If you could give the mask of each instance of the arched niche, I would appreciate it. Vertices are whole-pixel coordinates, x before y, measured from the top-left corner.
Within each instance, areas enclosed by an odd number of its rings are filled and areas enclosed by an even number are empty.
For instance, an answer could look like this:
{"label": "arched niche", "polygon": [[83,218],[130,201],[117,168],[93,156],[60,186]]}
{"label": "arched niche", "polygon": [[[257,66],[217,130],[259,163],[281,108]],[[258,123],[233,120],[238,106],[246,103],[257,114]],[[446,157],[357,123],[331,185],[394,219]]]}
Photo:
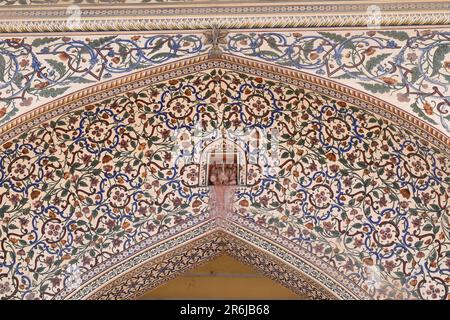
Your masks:
{"label": "arched niche", "polygon": [[[232,253],[248,244],[247,261],[257,267],[259,254],[278,262],[281,269],[271,268],[274,279],[281,270],[287,275],[302,274],[292,280],[314,297],[396,299],[448,299],[449,210],[448,206],[449,178],[448,139],[416,118],[376,98],[318,77],[254,61],[224,55],[214,60],[203,56],[147,70],[80,91],[34,110],[2,127],[0,169],[1,238],[0,269],[1,297],[8,299],[50,299],[114,297],[132,297],[134,293],[118,295],[122,285],[151,265],[175,265],[179,258],[168,253],[179,247],[181,252],[189,251],[184,245],[209,234],[231,235],[234,240],[205,251],[199,263],[225,247]],[[234,211],[225,224],[218,225],[210,213],[208,190],[185,186],[180,175],[180,169],[196,159],[173,152],[177,140],[172,138],[175,131],[192,127],[204,119],[203,130],[208,134],[231,126],[256,127],[280,132],[278,169],[262,176],[257,184],[238,189]],[[163,267],[150,285],[136,283],[137,292],[167,280],[183,271]],[[309,284],[330,295],[313,294]],[[194,169],[190,177],[198,178]]]}

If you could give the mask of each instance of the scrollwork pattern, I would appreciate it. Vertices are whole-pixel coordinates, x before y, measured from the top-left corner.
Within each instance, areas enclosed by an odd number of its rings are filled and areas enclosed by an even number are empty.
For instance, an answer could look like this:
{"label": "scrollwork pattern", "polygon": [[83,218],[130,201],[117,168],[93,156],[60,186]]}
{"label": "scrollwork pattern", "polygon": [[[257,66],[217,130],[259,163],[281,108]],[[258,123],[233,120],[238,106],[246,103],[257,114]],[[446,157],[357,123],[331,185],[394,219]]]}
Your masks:
{"label": "scrollwork pattern", "polygon": [[224,47],[224,51],[250,57],[316,74],[340,81],[351,81],[357,87],[374,94],[381,94],[398,104],[404,104],[406,109],[428,123],[439,126],[448,133],[450,132],[450,106],[448,88],[450,84],[450,33],[446,31],[430,30],[417,30],[413,32],[401,31],[369,31],[363,32],[305,32],[281,33],[277,32],[245,33],[228,34],[228,42]]}
{"label": "scrollwork pattern", "polygon": [[[330,264],[344,276],[376,299],[448,299],[449,269],[450,160],[430,144],[391,121],[357,108],[347,102],[279,82],[218,68],[208,70],[131,91],[75,110],[44,123],[2,145],[0,160],[0,296],[5,299],[51,298],[68,285],[68,270],[75,264],[83,273],[125,251],[133,245],[200,215],[209,214],[209,190],[198,185],[198,165],[195,155],[226,135],[226,139],[242,139],[247,155],[252,146],[238,134],[249,130],[277,133],[277,150],[267,149],[264,143],[256,146],[266,155],[248,166],[248,184],[237,189],[234,213],[304,249]],[[272,170],[265,170],[271,156],[280,161]]]}
{"label": "scrollwork pattern", "polygon": [[202,37],[198,35],[185,35],[115,36],[109,36],[92,38],[72,37],[50,37],[34,38],[31,42],[24,38],[18,38],[0,39],[0,124],[8,121],[23,108],[41,103],[47,99],[58,97],[69,92],[76,86],[84,86],[141,69],[202,52],[206,50]]}

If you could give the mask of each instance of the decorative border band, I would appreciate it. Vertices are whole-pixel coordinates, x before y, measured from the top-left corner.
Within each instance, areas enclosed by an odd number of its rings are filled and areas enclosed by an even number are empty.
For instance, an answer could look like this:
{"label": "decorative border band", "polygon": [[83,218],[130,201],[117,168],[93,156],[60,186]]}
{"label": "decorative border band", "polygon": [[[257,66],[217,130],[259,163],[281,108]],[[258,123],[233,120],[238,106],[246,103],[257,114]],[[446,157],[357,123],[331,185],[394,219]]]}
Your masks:
{"label": "decorative border band", "polygon": [[[0,33],[31,33],[58,32],[133,31],[149,31],[168,30],[172,31],[185,30],[206,30],[215,25],[219,25],[223,28],[231,30],[236,29],[291,28],[332,27],[367,27],[367,15],[343,14],[338,16],[328,15],[305,15],[245,17],[243,16],[222,18],[212,17],[190,18],[139,18],[131,19],[109,18],[91,18],[82,20],[78,27],[67,27],[65,18],[48,20],[43,19],[39,20],[20,21],[16,20],[4,20],[0,22]],[[450,13],[430,12],[425,15],[409,14],[386,14],[381,17],[380,26],[425,26],[429,25],[438,26],[450,25]]]}
{"label": "decorative border band", "polygon": [[158,237],[159,242],[152,241],[152,239],[147,239],[150,241],[143,241],[132,246],[125,252],[123,252],[108,260],[107,262],[97,266],[82,276],[83,285],[75,290],[66,289],[58,293],[54,299],[75,299],[77,300],[82,299],[88,294],[90,294],[102,286],[103,284],[146,261],[149,261],[162,254],[188,242],[213,230],[215,226],[215,220],[211,220],[194,226],[189,230],[175,234],[171,231],[170,235],[164,234]]}
{"label": "decorative border band", "polygon": [[369,7],[375,5],[380,11],[380,25],[387,26],[412,25],[446,25],[450,23],[450,3],[441,1],[425,2],[396,2],[392,3],[382,2],[357,1],[344,3],[289,3],[257,5],[253,3],[213,4],[214,5],[187,3],[169,3],[162,5],[131,3],[119,5],[112,5],[105,8],[100,5],[94,6],[80,5],[80,11],[81,23],[76,28],[72,23],[69,28],[64,22],[71,16],[71,12],[67,12],[67,6],[57,5],[50,8],[45,8],[22,6],[0,6],[0,32],[44,32],[67,31],[116,31],[210,29],[213,24],[227,29],[258,28],[303,27],[330,27],[337,26],[348,27],[367,26],[368,15],[367,11]]}
{"label": "decorative border band", "polygon": [[[154,245],[148,245],[147,240],[133,246],[127,252],[108,260],[108,266],[101,265],[82,276],[83,286],[72,292],[65,290],[60,292],[54,299],[107,299],[106,293],[113,290],[113,297],[124,299],[134,298],[155,287],[174,278],[181,273],[207,261],[217,256],[218,252],[225,252],[246,263],[260,270],[272,279],[281,283],[293,291],[303,295],[331,299],[337,298],[346,300],[355,299],[371,299],[365,291],[334,269],[331,265],[301,249],[293,247],[269,231],[250,224],[236,216],[233,223],[231,220],[224,230],[219,227],[214,219],[195,226],[189,230],[171,237]],[[172,264],[178,252],[185,252],[202,241],[203,237],[210,237],[211,233],[227,233],[224,250],[212,249],[213,255],[205,254],[208,258],[202,259],[194,263],[190,263],[168,273],[163,277],[155,277],[146,280],[142,279],[136,282],[143,282],[147,284],[124,296],[117,288],[132,277],[139,275],[140,279],[155,264]],[[283,270],[289,269],[290,279],[286,279],[282,276],[269,272],[273,267]],[[263,263],[259,263],[261,255],[265,256],[264,261],[271,261],[272,267],[264,269]],[[239,254],[239,250],[246,250],[246,254]]]}
{"label": "decorative border band", "polygon": [[222,253],[222,241],[219,235],[214,232],[201,236],[190,242],[179,242],[180,246],[174,249],[168,248],[162,251],[160,256],[153,258],[149,258],[139,265],[119,265],[120,272],[114,272],[118,277],[112,278],[112,272],[102,277],[103,283],[99,283],[97,288],[89,286],[96,291],[83,290],[84,296],[80,296],[78,291],[76,296],[72,296],[71,299],[103,300],[108,300],[115,299],[120,300],[137,298],[146,292],[164,283],[173,279],[179,275],[214,259]]}
{"label": "decorative border band", "polygon": [[128,264],[128,269],[119,268],[122,272],[115,277],[109,276],[103,279],[103,284],[99,283],[94,292],[84,292],[86,296],[72,296],[71,299],[77,298],[92,299],[133,299],[189,270],[199,266],[225,253],[258,270],[268,277],[281,284],[300,295],[313,299],[355,299],[343,290],[339,290],[336,285],[331,286],[331,290],[325,286],[329,285],[323,276],[312,275],[311,270],[306,269],[306,273],[295,266],[295,257],[285,261],[276,256],[259,244],[264,244],[264,239],[258,237],[258,241],[250,244],[239,236],[220,229],[213,230],[187,242],[183,242],[180,246],[167,250],[160,256],[143,261],[140,265],[134,265]]}

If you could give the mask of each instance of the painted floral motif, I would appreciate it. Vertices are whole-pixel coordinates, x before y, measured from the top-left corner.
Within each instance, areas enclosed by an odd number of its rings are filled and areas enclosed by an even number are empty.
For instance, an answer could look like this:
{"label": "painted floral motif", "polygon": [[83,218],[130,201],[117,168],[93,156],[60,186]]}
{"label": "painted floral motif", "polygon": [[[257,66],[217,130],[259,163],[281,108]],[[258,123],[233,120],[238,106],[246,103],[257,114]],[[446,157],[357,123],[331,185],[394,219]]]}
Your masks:
{"label": "painted floral motif", "polygon": [[224,46],[224,51],[235,54],[253,57],[269,62],[298,69],[341,81],[351,81],[359,88],[377,95],[382,94],[391,96],[395,104],[405,104],[406,109],[429,123],[442,127],[445,132],[450,133],[450,106],[448,88],[450,84],[450,33],[445,31],[422,30],[413,32],[399,31],[336,32],[278,33],[239,33],[229,34],[228,44]]}
{"label": "painted floral motif", "polygon": [[58,97],[71,91],[77,86],[84,86],[122,74],[130,73],[139,69],[156,65],[172,60],[197,54],[206,50],[201,36],[193,35],[159,35],[143,36],[110,36],[93,38],[71,37],[52,37],[34,38],[31,42],[25,38],[0,39],[0,124],[6,122],[22,109],[34,105],[39,105],[49,99]]}
{"label": "painted floral motif", "polygon": [[[276,137],[277,150],[257,145],[261,152],[271,151],[247,168],[248,184],[237,189],[234,212],[318,256],[377,299],[398,298],[447,299],[450,280],[449,202],[450,186],[450,160],[428,143],[389,121],[354,107],[346,102],[277,82],[221,69],[213,69],[147,87],[80,108],[33,128],[3,145],[0,160],[0,240],[0,298],[21,299],[30,296],[48,300],[68,284],[71,267],[75,265],[84,273],[133,245],[202,214],[209,214],[209,193],[197,184],[199,166],[195,154],[222,138],[238,141],[241,133],[251,129],[279,133]],[[279,165],[267,171],[270,158],[279,159]],[[246,153],[255,147],[243,138]],[[180,135],[185,144],[180,152]]]}

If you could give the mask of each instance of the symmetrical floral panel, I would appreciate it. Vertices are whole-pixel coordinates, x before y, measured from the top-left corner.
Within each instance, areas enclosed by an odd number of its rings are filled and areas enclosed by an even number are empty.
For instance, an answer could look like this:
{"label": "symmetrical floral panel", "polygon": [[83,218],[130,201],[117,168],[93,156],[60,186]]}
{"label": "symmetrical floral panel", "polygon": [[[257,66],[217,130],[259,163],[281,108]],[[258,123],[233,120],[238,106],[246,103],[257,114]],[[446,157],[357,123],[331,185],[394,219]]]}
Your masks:
{"label": "symmetrical floral panel", "polygon": [[383,100],[398,106],[403,110],[447,135],[450,135],[450,96],[448,90],[450,82],[450,33],[447,28],[394,30],[374,29],[339,31],[330,30],[316,31],[304,30],[284,32],[229,32],[221,30],[218,37],[212,39],[210,31],[167,35],[155,34],[97,36],[57,36],[0,38],[0,125],[40,105],[74,91],[144,68],[198,55],[204,53],[214,45],[218,51],[262,61],[298,70],[348,85],[375,96],[383,95]]}
{"label": "symmetrical floral panel", "polygon": [[[243,71],[209,66],[191,73],[120,93],[56,116],[4,142],[0,150],[0,297],[4,299],[50,299],[61,297],[61,292],[75,291],[96,275],[96,268],[107,263],[112,266],[134,249],[168,231],[178,232],[184,224],[200,225],[209,218],[210,190],[199,181],[202,168],[198,155],[215,143],[226,140],[241,146],[245,154],[245,183],[237,187],[230,225],[239,222],[264,238],[271,234],[279,246],[290,252],[304,252],[340,275],[344,286],[354,288],[375,299],[449,299],[450,271],[450,159],[447,153],[386,117],[357,107],[351,102],[280,80],[269,79],[267,74],[254,75]],[[435,86],[435,96],[443,92],[445,68],[416,62],[429,56],[411,41],[434,43],[434,51],[445,52],[446,34],[417,34],[417,38],[400,40],[398,34],[375,34],[348,39],[328,34],[312,37],[297,35],[229,35],[227,48],[245,54],[252,52],[258,58],[355,78],[369,88],[391,91],[405,99],[437,99],[442,97],[413,94],[413,84],[425,92]],[[93,49],[81,40],[48,40],[44,45],[55,58],[47,61],[45,74],[36,72],[39,56],[30,56],[23,64],[33,78],[24,79],[13,88],[22,86],[23,98],[33,98],[39,91],[23,82],[48,83],[50,92],[58,88],[59,79],[76,76],[78,58],[66,52],[87,50],[93,58],[112,60],[125,42],[115,39],[102,50]],[[160,38],[165,43],[178,43],[189,52],[200,51],[202,47],[195,38]],[[7,40],[3,48],[22,50],[31,49],[22,41]],[[104,64],[105,73],[129,66],[131,62],[115,67],[113,62]],[[432,113],[439,118],[446,109],[436,101]],[[245,138],[254,134],[270,138],[261,143]],[[271,53],[259,51],[263,42],[273,47]],[[81,282],[72,281],[74,270],[80,273]],[[415,65],[422,70],[411,79]],[[148,56],[136,54],[143,62]],[[393,50],[382,54],[380,48]],[[271,244],[266,251],[276,250]],[[405,66],[400,72],[399,61]]]}

